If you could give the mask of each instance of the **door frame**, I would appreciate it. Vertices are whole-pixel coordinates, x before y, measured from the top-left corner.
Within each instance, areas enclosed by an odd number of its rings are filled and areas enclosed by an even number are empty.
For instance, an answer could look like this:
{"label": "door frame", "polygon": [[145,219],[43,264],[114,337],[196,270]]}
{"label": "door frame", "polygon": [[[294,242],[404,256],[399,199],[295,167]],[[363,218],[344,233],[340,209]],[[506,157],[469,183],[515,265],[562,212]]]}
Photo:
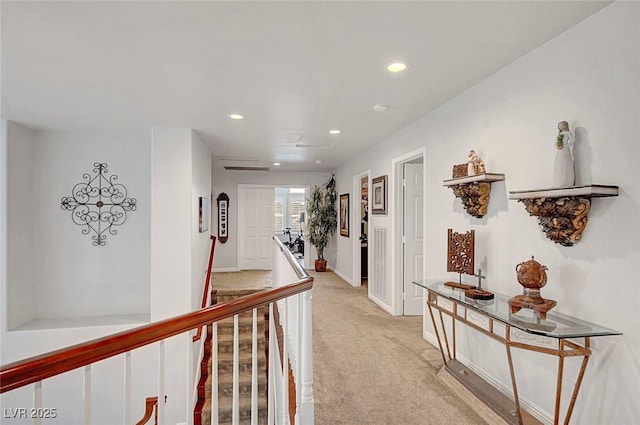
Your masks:
{"label": "door frame", "polygon": [[[359,288],[362,284],[361,267],[361,245],[359,237],[360,221],[360,197],[361,185],[360,183],[363,177],[367,178],[369,189],[371,186],[370,169],[353,176],[353,186],[354,200],[352,201],[351,212],[352,221],[349,228],[353,229],[353,280],[352,285]],[[370,259],[370,250],[367,250],[368,260]],[[371,261],[367,261],[368,266]]]}
{"label": "door frame", "polygon": [[[300,184],[277,184],[273,185],[274,189],[281,188],[305,188],[305,206],[310,196],[311,190],[310,185]],[[311,246],[306,235],[303,235],[304,241],[304,269],[312,269],[312,264],[310,261],[310,251]],[[306,229],[306,207],[305,209],[305,231]],[[314,256],[315,258],[315,251]]]}
{"label": "door frame", "polygon": [[[403,173],[404,163],[411,162],[418,158],[422,157],[423,161],[423,232],[426,232],[427,199],[426,198],[427,176],[426,163],[426,146],[407,153],[393,159],[392,160],[391,187],[393,187],[393,200],[391,203],[391,223],[392,253],[391,257],[392,277],[392,315],[403,315],[403,279],[404,273],[403,246],[402,233],[404,205],[403,200]],[[426,258],[427,249],[425,236],[423,239],[423,254]],[[422,275],[426,278],[426,260],[423,264],[423,271]]]}

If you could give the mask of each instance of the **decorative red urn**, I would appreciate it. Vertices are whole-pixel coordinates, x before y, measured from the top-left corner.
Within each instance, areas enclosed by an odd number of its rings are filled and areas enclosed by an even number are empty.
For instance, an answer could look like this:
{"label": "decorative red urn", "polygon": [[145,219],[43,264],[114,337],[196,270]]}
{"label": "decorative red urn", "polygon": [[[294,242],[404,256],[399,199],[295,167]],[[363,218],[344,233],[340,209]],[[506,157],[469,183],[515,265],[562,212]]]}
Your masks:
{"label": "decorative red urn", "polygon": [[539,318],[546,319],[546,313],[557,304],[555,300],[548,300],[541,297],[539,290],[547,284],[547,276],[546,271],[549,269],[535,260],[533,255],[530,260],[518,264],[515,268],[518,282],[522,285],[524,289],[522,295],[517,295],[509,300],[510,312],[513,314],[524,308],[532,309],[536,312]]}
{"label": "decorative red urn", "polygon": [[542,299],[540,295],[540,289],[546,285],[547,279],[546,271],[549,269],[535,260],[533,255],[530,260],[518,264],[515,269],[517,273],[517,280],[524,288],[524,295],[534,298]]}

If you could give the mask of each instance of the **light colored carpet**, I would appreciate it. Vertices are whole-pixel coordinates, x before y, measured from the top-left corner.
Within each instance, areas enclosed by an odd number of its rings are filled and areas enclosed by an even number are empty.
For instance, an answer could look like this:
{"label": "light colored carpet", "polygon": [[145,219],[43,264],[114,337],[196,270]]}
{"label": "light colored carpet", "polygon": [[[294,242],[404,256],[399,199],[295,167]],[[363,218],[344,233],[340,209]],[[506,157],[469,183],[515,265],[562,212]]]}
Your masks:
{"label": "light colored carpet", "polygon": [[315,278],[313,293],[313,313],[315,424],[320,425],[377,425],[486,424],[481,417],[436,376],[442,365],[441,354],[421,337],[422,317],[393,317],[367,298],[367,287],[353,288],[331,272],[313,274]]}
{"label": "light colored carpet", "polygon": [[[367,287],[354,288],[330,271],[324,273],[311,272],[315,279],[313,293],[314,392],[316,425],[481,425],[494,422],[483,413],[485,420],[469,405],[484,406],[462,389],[448,386],[438,375],[443,363],[439,352],[421,337],[422,317],[393,317],[367,298]],[[239,273],[214,273],[213,287],[223,288],[269,285],[270,272],[248,271]]]}
{"label": "light colored carpet", "polygon": [[234,289],[238,290],[245,289],[264,289],[271,286],[271,271],[259,270],[245,270],[237,272],[213,272],[211,276],[211,285],[212,289]]}

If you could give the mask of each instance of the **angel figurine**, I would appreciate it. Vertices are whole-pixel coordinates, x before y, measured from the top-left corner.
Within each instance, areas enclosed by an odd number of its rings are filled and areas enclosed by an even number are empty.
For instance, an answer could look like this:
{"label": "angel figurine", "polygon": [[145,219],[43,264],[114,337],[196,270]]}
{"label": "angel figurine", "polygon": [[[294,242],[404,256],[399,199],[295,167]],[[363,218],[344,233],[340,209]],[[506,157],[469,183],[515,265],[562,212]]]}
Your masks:
{"label": "angel figurine", "polygon": [[556,140],[555,146],[557,150],[554,164],[553,181],[553,187],[567,187],[574,186],[575,182],[574,165],[573,155],[571,150],[574,143],[574,139],[572,134],[569,130],[569,124],[565,121],[558,122],[558,134]]}
{"label": "angel figurine", "polygon": [[468,170],[467,175],[471,176],[485,173],[485,166],[483,161],[476,152],[475,150],[470,150],[468,157]]}

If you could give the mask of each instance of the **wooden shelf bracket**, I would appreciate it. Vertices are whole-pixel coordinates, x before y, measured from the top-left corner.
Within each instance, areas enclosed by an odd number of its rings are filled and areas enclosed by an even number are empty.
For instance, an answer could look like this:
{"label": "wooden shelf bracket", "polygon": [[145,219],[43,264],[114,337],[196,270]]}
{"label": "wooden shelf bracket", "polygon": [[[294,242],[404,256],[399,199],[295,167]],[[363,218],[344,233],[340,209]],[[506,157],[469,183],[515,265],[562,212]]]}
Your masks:
{"label": "wooden shelf bracket", "polygon": [[455,196],[460,199],[467,213],[476,218],[481,218],[486,214],[490,198],[491,183],[495,181],[501,181],[505,179],[503,174],[484,173],[477,175],[445,180],[443,185],[451,188]]}
{"label": "wooden shelf bracket", "polygon": [[569,247],[580,241],[587,224],[591,205],[591,199],[595,197],[603,197],[618,196],[618,186],[594,185],[572,187],[519,191],[510,191],[509,199],[523,203],[527,212],[532,216],[537,217],[540,225],[547,238],[558,244]]}

